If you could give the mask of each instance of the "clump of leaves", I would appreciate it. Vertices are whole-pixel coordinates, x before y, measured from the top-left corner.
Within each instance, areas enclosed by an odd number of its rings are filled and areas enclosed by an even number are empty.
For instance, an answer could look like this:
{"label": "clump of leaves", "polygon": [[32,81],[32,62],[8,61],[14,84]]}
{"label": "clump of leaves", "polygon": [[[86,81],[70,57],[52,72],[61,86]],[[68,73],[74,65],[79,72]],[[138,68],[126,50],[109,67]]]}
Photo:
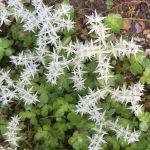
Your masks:
{"label": "clump of leaves", "polygon": [[106,18],[105,21],[106,26],[109,27],[112,31],[112,32],[116,33],[120,31],[122,29],[123,23],[123,19],[121,15],[119,14],[109,13]]}
{"label": "clump of leaves", "polygon": [[0,38],[0,60],[5,56],[11,56],[13,54],[14,50],[11,46],[12,46],[13,42],[13,41],[6,38]]}

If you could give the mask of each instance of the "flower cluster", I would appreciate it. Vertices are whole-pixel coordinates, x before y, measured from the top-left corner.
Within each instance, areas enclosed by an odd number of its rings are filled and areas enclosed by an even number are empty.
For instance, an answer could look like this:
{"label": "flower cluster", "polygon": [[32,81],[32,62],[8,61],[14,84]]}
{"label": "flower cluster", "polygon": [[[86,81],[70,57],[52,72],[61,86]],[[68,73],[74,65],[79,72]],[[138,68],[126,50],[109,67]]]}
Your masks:
{"label": "flower cluster", "polygon": [[12,147],[18,147],[19,145],[18,146],[18,141],[19,141],[21,137],[18,136],[18,131],[22,130],[18,127],[20,121],[20,117],[16,116],[12,117],[11,116],[11,120],[12,121],[8,122],[8,126],[7,127],[8,131],[3,135],[6,136],[6,141],[9,142]]}
{"label": "flower cluster", "polygon": [[[100,148],[100,144],[99,146],[96,144],[100,143],[99,144],[105,143],[104,136],[106,134],[107,134],[104,129],[107,127],[116,132],[117,139],[122,138],[128,143],[130,143],[140,140],[138,139],[140,135],[140,134],[134,130],[134,132],[131,132],[129,128],[130,127],[125,128],[120,125],[119,126],[118,120],[117,118],[115,122],[106,119],[105,111],[101,110],[103,109],[96,106],[96,104],[100,101],[104,100],[109,93],[111,94],[113,89],[110,87],[106,87],[102,89],[97,89],[97,91],[91,91],[93,90],[89,89],[89,94],[83,97],[80,97],[77,107],[77,108],[76,112],[81,114],[82,117],[84,113],[85,114],[89,114],[89,119],[95,122],[98,127],[98,128],[96,131],[98,130],[101,134],[100,134],[96,132],[94,136],[91,138],[90,139],[91,142],[89,147],[90,147],[89,149],[93,148],[95,150],[99,150]],[[142,90],[142,84],[140,87],[140,84],[135,84],[133,89],[138,88],[135,90],[139,89]],[[141,95],[142,95],[142,93],[138,94]],[[113,97],[114,97],[113,93],[112,96]],[[138,99],[139,99],[138,95],[137,98]],[[99,138],[101,139],[99,142]],[[133,101],[133,96],[132,99]],[[121,100],[121,97],[120,98]],[[95,140],[97,141],[94,141]]]}
{"label": "flower cluster", "polygon": [[128,104],[132,105],[128,108],[131,109],[137,117],[139,115],[143,112],[142,109],[142,105],[137,104],[141,101],[141,96],[143,95],[144,87],[141,83],[137,83],[132,86],[129,86],[127,89],[125,85],[120,89],[119,90],[119,86],[116,90],[112,91],[112,98],[116,101],[121,103],[123,104],[124,102],[126,106]]}
{"label": "flower cluster", "polygon": [[104,139],[104,135],[108,134],[100,128],[101,129],[95,129],[93,130],[97,133],[95,134],[91,137],[89,137],[90,143],[90,145],[88,147],[89,150],[97,150],[101,148],[100,146],[103,144],[106,144],[106,141]]}
{"label": "flower cluster", "polygon": [[5,24],[9,24],[10,22],[11,21],[7,18],[10,16],[10,12],[6,9],[5,5],[0,1],[0,28],[5,22]]}
{"label": "flower cluster", "polygon": [[85,71],[82,70],[82,67],[79,66],[72,72],[73,76],[69,79],[73,80],[74,84],[73,88],[76,90],[81,90],[85,88],[84,84],[85,80],[83,77],[83,76],[85,72]]}
{"label": "flower cluster", "polygon": [[102,81],[103,82],[107,84],[110,78],[114,77],[113,76],[111,73],[111,68],[113,68],[110,63],[109,57],[108,59],[107,56],[101,57],[103,56],[99,56],[98,61],[98,63],[95,73],[98,73],[98,75],[97,79]]}
{"label": "flower cluster", "polygon": [[[63,29],[71,30],[73,27],[74,22],[70,18],[69,13],[72,8],[72,6],[62,3],[60,8],[56,9],[52,7],[48,7],[40,0],[32,0],[32,4],[35,8],[35,10],[31,12],[25,8],[22,1],[14,0],[16,1],[8,0],[8,6],[6,7],[3,5],[5,12],[9,7],[9,15],[13,15],[16,20],[21,19],[25,31],[31,31],[35,32],[39,30],[37,42],[36,47],[36,52],[34,53],[30,50],[26,51],[26,53],[22,52],[17,56],[11,56],[9,61],[17,67],[22,66],[23,68],[18,81],[15,81],[15,85],[13,87],[14,91],[10,90],[8,86],[1,88],[1,100],[3,104],[7,104],[12,101],[13,98],[18,98],[22,100],[27,104],[34,104],[38,101],[36,92],[35,95],[32,89],[31,82],[34,77],[39,71],[39,67],[42,63],[47,71],[45,74],[48,82],[52,84],[56,84],[57,79],[60,75],[64,73],[64,68],[68,68],[69,61],[64,57],[59,55],[59,51],[56,50],[59,46],[59,37],[57,33]],[[54,46],[54,51],[50,52],[46,45],[50,44]],[[50,61],[47,66],[45,61],[47,57]],[[30,84],[31,88],[27,88]],[[1,22],[3,21],[1,17]]]}
{"label": "flower cluster", "polygon": [[77,107],[77,108],[76,112],[79,113],[81,113],[81,115],[88,113],[90,114],[95,110],[92,108],[95,108],[98,101],[98,100],[103,99],[106,97],[109,90],[110,89],[101,89],[103,90],[98,89],[95,91],[91,91],[93,90],[89,89],[89,94],[83,97],[80,97]]}
{"label": "flower cluster", "polygon": [[14,83],[11,79],[9,75],[10,70],[8,71],[0,70],[0,100],[2,103],[2,105],[6,105],[11,102],[12,102],[15,97],[16,99],[16,91],[14,89],[15,85],[14,87]]}
{"label": "flower cluster", "polygon": [[60,75],[64,74],[64,69],[69,67],[68,66],[69,61],[68,61],[64,58],[66,57],[60,56],[54,51],[54,53],[51,53],[49,57],[53,60],[52,61],[48,63],[48,67],[45,68],[49,71],[48,72],[46,75],[48,82],[49,82],[53,85],[57,83],[57,79]]}
{"label": "flower cluster", "polygon": [[109,128],[117,133],[116,134],[117,139],[122,138],[129,144],[134,142],[139,141],[140,133],[135,131],[135,128],[132,133],[130,130],[128,125],[126,128],[125,128],[119,125],[118,122],[119,119],[117,118],[114,122],[112,121],[108,121]]}
{"label": "flower cluster", "polygon": [[[101,144],[106,143],[104,139],[106,134],[105,129],[107,127],[116,132],[117,139],[122,137],[128,144],[139,140],[139,133],[134,130],[133,133],[129,127],[125,128],[119,125],[118,120],[115,121],[111,120],[107,120],[106,112],[97,106],[98,101],[105,100],[105,99],[109,93],[114,100],[126,105],[130,105],[129,109],[133,111],[136,116],[142,113],[142,108],[139,104],[144,88],[142,84],[138,83],[127,88],[124,86],[115,90],[110,83],[113,77],[111,61],[111,58],[126,57],[134,56],[141,51],[140,46],[135,43],[133,37],[130,42],[125,40],[121,37],[117,42],[114,41],[108,42],[107,38],[111,35],[109,29],[104,25],[103,21],[106,17],[101,17],[96,11],[90,16],[86,16],[88,20],[87,23],[90,29],[89,34],[92,38],[88,41],[84,42],[80,42],[78,39],[74,42],[71,41],[68,45],[63,44],[59,33],[64,30],[71,31],[74,27],[74,23],[71,18],[70,14],[73,8],[69,5],[63,2],[59,8],[48,7],[40,0],[32,0],[32,5],[36,8],[32,11],[28,10],[23,4],[23,1],[19,0],[8,0],[8,5],[6,6],[0,2],[0,28],[5,22],[5,24],[9,23],[9,16],[13,16],[16,20],[21,22],[25,31],[33,31],[37,36],[37,41],[34,50],[28,50],[26,53],[22,52],[15,56],[10,57],[11,61],[16,67],[20,67],[22,70],[20,74],[20,78],[16,81],[12,81],[9,75],[9,71],[0,70],[0,101],[5,105],[15,99],[23,100],[27,104],[35,104],[38,100],[38,93],[34,92],[31,81],[39,71],[41,65],[44,69],[43,75],[51,85],[57,84],[57,79],[64,74],[64,69],[73,70],[72,75],[68,80],[72,80],[73,88],[78,91],[88,88],[84,84],[87,79],[83,77],[87,73],[84,68],[87,60],[92,61],[93,59],[97,61],[97,67],[93,73],[97,74],[97,78],[100,82],[101,87],[95,90],[89,89],[89,94],[82,97],[80,95],[76,112],[81,114],[81,116],[88,114],[90,119],[96,123],[97,127],[94,131],[97,132],[89,139],[90,141],[89,150],[97,150],[101,149]],[[20,118],[17,116],[12,118],[13,121],[9,122],[8,131],[5,135],[8,142],[12,145],[18,147],[17,141],[21,138],[16,136],[19,130],[18,125]],[[53,47],[52,51],[48,47]]]}
{"label": "flower cluster", "polygon": [[110,36],[109,32],[109,28],[107,28],[103,23],[103,19],[104,21],[105,17],[102,17],[98,14],[97,13],[95,9],[95,13],[94,13],[90,16],[86,16],[88,20],[87,24],[89,25],[90,29],[90,30],[89,34],[94,32],[95,34],[96,32],[96,36],[95,39],[96,37],[95,43],[104,44],[102,45],[106,46],[106,39]]}
{"label": "flower cluster", "polygon": [[120,40],[115,43],[115,46],[112,42],[111,45],[111,51],[114,57],[116,58],[122,56],[126,56],[130,57],[131,56],[135,56],[136,58],[136,54],[142,51],[140,50],[141,46],[136,44],[135,41],[134,37],[133,39],[132,37],[131,41],[128,41],[124,40],[121,36]]}
{"label": "flower cluster", "polygon": [[[85,114],[89,114],[89,119],[95,122],[98,128],[94,131],[96,132],[90,140],[90,144],[88,148],[91,150],[100,150],[102,144],[107,143],[104,139],[106,134],[105,129],[106,127],[116,132],[117,139],[123,138],[128,144],[139,140],[140,134],[134,130],[132,131],[127,125],[127,129],[118,124],[118,118],[115,122],[112,120],[107,120],[105,114],[106,112],[97,106],[98,101],[102,101],[106,98],[109,93],[112,98],[116,101],[127,104],[130,103],[131,106],[129,107],[134,113],[137,116],[142,113],[142,106],[137,103],[141,101],[141,97],[143,94],[144,86],[140,83],[135,84],[127,89],[125,86],[116,90],[113,89],[110,82],[108,82],[112,80],[113,74],[111,70],[113,68],[110,62],[111,56],[115,58],[119,57],[123,57],[128,56],[126,57],[134,56],[141,51],[140,46],[135,43],[133,37],[130,42],[125,40],[121,37],[118,43],[113,41],[107,43],[107,39],[109,36],[109,30],[103,23],[104,17],[99,16],[96,12],[90,16],[87,16],[88,20],[88,24],[90,25],[90,30],[89,34],[94,32],[96,35],[93,43],[93,47],[99,45],[99,49],[95,52],[93,56],[97,59],[98,63],[97,67],[94,73],[98,74],[97,80],[98,79],[102,85],[101,88],[96,91],[92,91],[91,88],[89,94],[83,97],[79,97],[79,101],[77,107],[77,113],[80,113],[82,117],[84,113]],[[90,50],[89,54],[92,52]]]}
{"label": "flower cluster", "polygon": [[[9,1],[8,3],[12,10],[16,19],[20,18],[22,20],[24,29],[26,31],[36,31],[36,29],[39,29],[37,36],[38,37],[36,45],[36,54],[35,52],[34,56],[30,50],[27,54],[24,54],[23,52],[18,55],[20,56],[11,56],[11,62],[18,66],[22,65],[26,68],[24,68],[22,73],[21,74],[21,82],[24,84],[29,84],[31,79],[35,77],[34,76],[38,71],[38,66],[42,63],[47,71],[46,76],[48,81],[52,84],[56,84],[56,81],[58,77],[62,74],[63,74],[63,69],[67,67],[68,69],[68,62],[64,57],[60,56],[59,55],[58,48],[61,43],[59,41],[60,38],[57,33],[64,29],[71,30],[73,27],[74,22],[70,19],[69,12],[71,11],[72,7],[64,3],[62,3],[60,8],[58,9],[53,9],[53,7],[48,7],[40,0],[32,0],[32,4],[35,8],[34,12],[30,12],[22,5],[24,4],[20,1]],[[50,52],[47,47],[48,43],[54,46],[54,51],[50,53]],[[47,57],[53,60],[47,64],[49,66],[45,66],[45,58],[47,58]]]}

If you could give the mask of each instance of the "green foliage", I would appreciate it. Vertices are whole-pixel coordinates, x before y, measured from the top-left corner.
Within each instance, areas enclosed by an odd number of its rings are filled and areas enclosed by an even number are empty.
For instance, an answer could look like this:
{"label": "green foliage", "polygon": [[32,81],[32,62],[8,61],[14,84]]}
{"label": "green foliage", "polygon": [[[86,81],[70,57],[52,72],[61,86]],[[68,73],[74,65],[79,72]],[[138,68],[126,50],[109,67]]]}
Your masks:
{"label": "green foliage", "polygon": [[13,47],[12,49],[11,47],[13,43],[13,41],[11,40],[6,39],[8,38],[0,38],[0,60],[5,56],[11,56],[14,51]]}
{"label": "green foliage", "polygon": [[144,72],[143,73],[143,74],[140,79],[141,82],[144,83],[150,84],[150,68],[146,68]]}
{"label": "green foliage", "polygon": [[40,95],[39,100],[41,103],[48,103],[48,98],[49,100],[47,92],[44,92]]}
{"label": "green foliage", "polygon": [[[57,85],[53,86],[45,81],[45,75],[42,75],[43,71],[43,68],[39,68],[39,72],[32,81],[33,88],[38,94],[39,102],[35,105],[29,105],[15,104],[7,108],[13,114],[9,114],[7,110],[3,110],[9,117],[16,112],[20,112],[21,121],[20,127],[22,128],[21,133],[22,137],[20,149],[45,150],[87,150],[89,142],[88,137],[94,132],[90,130],[96,127],[95,123],[89,120],[87,115],[82,117],[75,112],[77,103],[79,98],[78,95],[84,96],[88,93],[88,88],[76,93],[72,88],[72,82],[67,79],[71,76],[69,72],[65,70],[65,73],[59,77]],[[106,118],[113,119],[119,116],[119,124],[126,128],[128,124],[131,128],[136,127],[143,131],[143,137],[146,135],[147,139],[142,138],[140,141],[129,145],[122,139],[116,140],[113,131],[110,136],[106,136],[107,145],[103,145],[103,150],[150,150],[150,136],[145,133],[149,132],[150,116],[150,112],[145,112],[136,119],[129,109],[125,106],[116,102],[108,95],[104,101],[98,102],[98,106],[106,110]],[[113,82],[112,86],[122,85],[127,76],[127,72],[131,72],[133,79],[139,78],[142,83],[150,84],[150,61],[147,57],[144,52],[140,52],[136,58],[134,57],[129,58],[129,62],[127,59],[120,59],[120,64],[114,61],[113,64],[115,68]],[[14,24],[11,27],[11,34],[9,38],[4,37],[0,39],[0,60],[6,56],[11,56],[15,51],[17,54],[20,49],[29,48],[34,51],[32,47],[36,41],[36,34],[29,32],[24,32],[21,24]],[[86,62],[85,70],[87,71],[86,75],[85,86],[94,89],[96,87],[100,87],[100,82],[96,79],[96,75],[92,73],[96,70],[97,63],[94,59],[90,62]],[[105,20],[105,24],[115,33],[121,31],[123,19],[119,14],[114,14],[110,13]],[[62,37],[63,44],[66,45],[72,40],[75,30],[67,31],[69,30],[65,29],[59,33]],[[7,116],[3,115],[0,120],[0,132],[2,136],[6,132]],[[112,0],[107,0],[106,4],[109,9],[113,6]],[[70,12],[70,18],[75,18],[73,8]],[[18,78],[20,68],[18,68],[18,72],[14,74],[14,78]],[[54,7],[60,8],[60,4]],[[22,142],[24,140],[26,140],[28,144]],[[129,80],[128,82],[134,82]],[[109,129],[107,129],[110,133]]]}
{"label": "green foliage", "polygon": [[131,73],[135,76],[138,75],[142,75],[140,76],[140,80],[143,84],[147,83],[145,84],[150,84],[150,61],[146,56],[144,52],[140,52],[137,56],[135,59],[135,57],[131,57],[129,60],[131,65],[130,64],[130,69]]}
{"label": "green foliage", "polygon": [[123,24],[123,20],[121,15],[119,14],[110,13],[110,15],[109,13],[105,20],[105,23],[107,27],[111,28],[112,32],[117,33],[115,32],[119,32],[122,28]]}
{"label": "green foliage", "polygon": [[106,3],[107,9],[111,9],[113,5],[113,1],[111,0],[106,0]]}
{"label": "green foliage", "polygon": [[120,146],[115,137],[108,136],[107,135],[106,140],[109,144],[109,147],[113,150],[120,150]]}
{"label": "green foliage", "polygon": [[117,114],[127,119],[129,119],[132,115],[132,114],[129,109],[127,109],[124,105],[118,104],[120,103],[113,101],[115,100],[112,100],[111,105],[114,109],[115,107],[115,110],[116,114]]}
{"label": "green foliage", "polygon": [[83,133],[81,133],[77,131],[73,133],[73,135],[69,140],[69,144],[73,146],[72,147],[76,150],[87,150],[88,142],[88,140],[85,134]]}
{"label": "green foliage", "polygon": [[59,98],[54,102],[53,107],[55,111],[54,110],[54,115],[56,118],[63,117],[66,111],[67,113],[69,109],[69,104],[66,102],[65,102],[63,98]]}
{"label": "green foliage", "polygon": [[141,122],[139,126],[141,131],[147,131],[149,127],[149,124],[147,122],[143,121],[144,122]]}
{"label": "green foliage", "polygon": [[130,70],[133,75],[141,74],[143,71],[142,67],[139,63],[133,62],[132,64],[131,62]]}
{"label": "green foliage", "polygon": [[65,45],[69,44],[71,40],[71,36],[65,36],[62,41],[63,43],[63,45]]}
{"label": "green foliage", "polygon": [[10,47],[13,43],[12,41],[5,38],[0,38],[0,47],[6,49]]}
{"label": "green foliage", "polygon": [[30,32],[24,32],[22,27],[21,24],[15,24],[17,25],[12,25],[11,27],[11,31],[12,37],[16,42],[15,44],[18,46],[20,46],[20,40],[22,45],[22,42],[24,47],[29,47],[33,45],[36,41],[36,35],[34,33]]}
{"label": "green foliage", "polygon": [[145,150],[147,146],[148,142],[144,139],[141,139],[143,140],[139,140],[141,141],[139,142],[134,143],[127,147],[126,148],[125,150]]}
{"label": "green foliage", "polygon": [[150,112],[144,112],[146,113],[141,113],[143,114],[139,115],[139,120],[142,121],[149,123],[150,123]]}

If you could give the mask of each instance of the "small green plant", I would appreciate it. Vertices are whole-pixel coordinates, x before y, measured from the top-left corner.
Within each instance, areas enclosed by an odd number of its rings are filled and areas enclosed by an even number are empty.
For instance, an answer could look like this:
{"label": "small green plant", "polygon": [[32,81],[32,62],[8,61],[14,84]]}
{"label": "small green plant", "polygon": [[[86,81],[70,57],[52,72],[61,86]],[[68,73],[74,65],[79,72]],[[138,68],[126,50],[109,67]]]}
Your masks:
{"label": "small green plant", "polygon": [[112,0],[106,0],[106,3],[107,9],[111,9],[113,5],[114,5]]}
{"label": "small green plant", "polygon": [[13,43],[13,41],[11,40],[6,39],[8,38],[0,38],[0,60],[5,56],[11,56],[13,54],[14,50],[12,47],[11,49],[11,47]]}
{"label": "small green plant", "polygon": [[108,14],[105,20],[105,22],[106,26],[110,28],[112,31],[112,32],[116,33],[120,31],[122,29],[123,23],[123,19],[121,15],[119,14],[109,13],[111,14]]}

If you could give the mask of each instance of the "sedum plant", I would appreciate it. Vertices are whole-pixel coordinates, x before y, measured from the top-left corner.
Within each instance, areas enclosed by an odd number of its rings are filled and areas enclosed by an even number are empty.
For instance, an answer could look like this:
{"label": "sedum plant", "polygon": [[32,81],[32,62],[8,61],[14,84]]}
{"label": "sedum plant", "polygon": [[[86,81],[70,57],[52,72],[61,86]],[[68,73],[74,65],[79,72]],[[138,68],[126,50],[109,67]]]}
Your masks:
{"label": "sedum plant", "polygon": [[[92,136],[88,136],[89,142],[88,150],[100,150],[107,143],[105,139],[110,132],[114,132],[117,140],[122,139],[129,144],[138,141],[140,137],[140,132],[129,126],[124,127],[119,123],[120,121],[119,117],[107,117],[107,111],[102,106],[105,101],[110,98],[112,102],[116,102],[124,105],[127,109],[131,110],[136,117],[139,118],[145,113],[141,102],[144,95],[144,85],[139,81],[127,85],[124,82],[122,86],[115,85],[115,65],[111,63],[113,59],[116,61],[133,58],[137,58],[138,54],[142,53],[141,46],[137,44],[135,39],[127,40],[122,37],[118,39],[111,39],[111,30],[104,23],[105,18],[100,15],[95,11],[92,15],[86,16],[90,39],[83,42],[78,39],[74,40],[70,40],[67,42],[62,40],[62,34],[73,31],[75,22],[74,22],[72,17],[73,7],[64,2],[60,6],[55,8],[46,6],[41,0],[32,0],[31,3],[34,8],[33,10],[27,9],[22,0],[8,0],[7,5],[0,1],[0,27],[5,24],[8,25],[13,21],[19,22],[23,27],[24,32],[33,32],[37,38],[33,49],[23,50],[16,54],[10,56],[10,63],[14,65],[19,71],[17,79],[12,77],[11,70],[1,69],[0,74],[0,99],[3,108],[17,100],[18,104],[22,100],[26,107],[32,107],[31,111],[34,112],[34,108],[44,99],[43,104],[47,103],[48,100],[46,92],[39,96],[41,91],[39,92],[34,85],[34,82],[39,74],[42,74],[44,82],[52,87],[56,87],[63,75],[66,75],[61,85],[64,86],[65,82],[70,82],[69,87],[65,87],[66,89],[72,88],[79,95],[75,110],[73,112],[81,115],[82,117],[87,115],[90,120],[96,124],[92,128],[94,134]],[[35,124],[34,115],[21,113],[20,117],[16,116],[12,117],[7,127],[8,131],[4,135],[4,136],[9,144],[5,147],[1,146],[1,149],[19,149],[18,141],[22,138],[17,135],[20,129],[18,126],[20,121],[25,115],[29,118],[32,118],[32,123]],[[52,106],[60,109],[54,113],[57,117],[61,117],[72,107],[62,101],[64,100],[59,100],[57,103]],[[75,149],[78,149],[78,145],[74,144],[74,141],[81,141],[84,135],[77,132],[75,132],[69,141]],[[96,86],[90,87],[87,83],[89,72],[96,80]],[[47,128],[46,126],[44,131],[41,128],[36,136],[37,139],[42,139]],[[48,115],[48,113],[52,108],[46,105],[42,113],[43,116]],[[87,65],[95,62],[96,67],[88,70]],[[81,149],[86,149],[84,144],[81,143]],[[84,139],[83,142],[88,141]],[[68,116],[69,120],[72,119]],[[62,104],[63,108],[60,107]],[[76,116],[77,114],[72,115]]]}

